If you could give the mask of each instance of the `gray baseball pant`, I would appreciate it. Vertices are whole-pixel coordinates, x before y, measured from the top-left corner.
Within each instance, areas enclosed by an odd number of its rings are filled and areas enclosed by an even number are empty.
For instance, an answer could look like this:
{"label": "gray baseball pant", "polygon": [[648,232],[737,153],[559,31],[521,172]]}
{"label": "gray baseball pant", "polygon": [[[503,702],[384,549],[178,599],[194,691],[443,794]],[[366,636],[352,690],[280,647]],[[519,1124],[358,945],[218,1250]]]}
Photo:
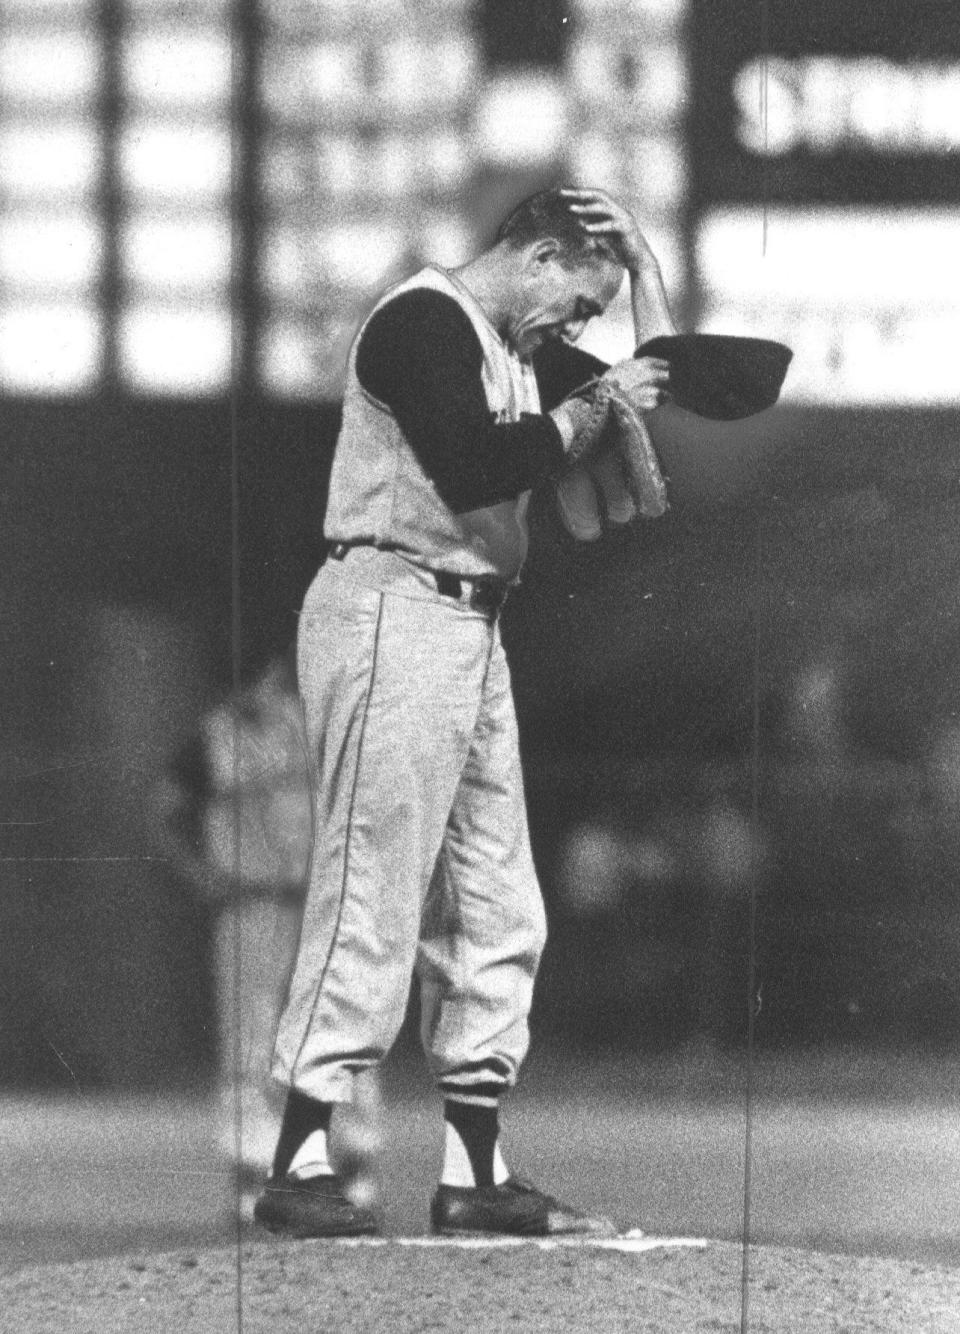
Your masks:
{"label": "gray baseball pant", "polygon": [[360,547],[324,564],[305,598],[298,633],[298,671],[315,795],[315,825],[309,884],[295,969],[277,1034],[273,1076],[320,1101],[349,1101],[353,1073],[378,1063],[392,1046],[404,1018],[414,971],[421,985],[421,1035],[430,1070],[445,1088],[514,1083],[529,1042],[528,1022],[534,979],[545,940],[545,913],[530,849],[511,684],[498,626],[463,602],[439,594],[433,575],[396,555]]}

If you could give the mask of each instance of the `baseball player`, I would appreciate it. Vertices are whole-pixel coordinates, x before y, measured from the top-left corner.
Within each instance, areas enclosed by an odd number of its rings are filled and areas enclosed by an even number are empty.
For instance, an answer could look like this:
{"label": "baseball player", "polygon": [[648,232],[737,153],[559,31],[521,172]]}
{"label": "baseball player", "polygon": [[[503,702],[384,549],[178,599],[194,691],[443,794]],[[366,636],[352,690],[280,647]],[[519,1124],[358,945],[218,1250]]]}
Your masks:
{"label": "baseball player", "polygon": [[334,455],[325,528],[329,554],[306,596],[298,625],[298,678],[313,772],[314,834],[309,883],[297,958],[276,1040],[272,1073],[289,1090],[270,1176],[255,1208],[257,1221],[281,1235],[316,1237],[374,1232],[377,1215],[348,1196],[331,1163],[328,1137],[335,1108],[350,1101],[356,1075],[380,1063],[401,1028],[413,975],[420,979],[422,1046],[444,1102],[445,1144],[440,1180],[430,1207],[436,1234],[607,1234],[614,1226],[559,1201],[511,1171],[500,1146],[500,1097],[514,1085],[528,1046],[528,1012],[545,934],[545,915],[529,844],[511,686],[497,618],[527,551],[526,511],[531,489],[583,460],[592,404],[569,393],[598,376],[643,411],[658,406],[667,394],[668,364],[660,358],[629,358],[609,368],[573,346],[588,320],[605,309],[629,273],[637,341],[674,330],[657,262],[630,211],[597,189],[557,189],[527,199],[503,223],[493,246],[455,272],[430,265],[384,295],[360,331],[349,354],[342,423]]}

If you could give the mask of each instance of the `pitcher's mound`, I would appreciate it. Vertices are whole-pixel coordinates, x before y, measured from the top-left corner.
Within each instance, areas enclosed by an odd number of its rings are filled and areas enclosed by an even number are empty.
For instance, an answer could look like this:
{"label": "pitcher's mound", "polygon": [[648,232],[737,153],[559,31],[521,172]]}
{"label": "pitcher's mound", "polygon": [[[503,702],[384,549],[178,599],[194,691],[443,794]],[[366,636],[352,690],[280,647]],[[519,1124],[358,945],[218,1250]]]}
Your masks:
{"label": "pitcher's mound", "polygon": [[[239,1248],[132,1255],[23,1270],[0,1277],[0,1299],[4,1328],[28,1334],[240,1334],[421,1334],[425,1331],[490,1334],[494,1331],[630,1334],[741,1334],[743,1304],[743,1252],[736,1244],[649,1238],[649,1245],[506,1244],[457,1246],[409,1238],[362,1243],[250,1241]],[[777,1248],[750,1248],[748,1268],[746,1328],[753,1334],[814,1334],[883,1331],[898,1334],[960,1334],[960,1270],[895,1260],[824,1254]]]}

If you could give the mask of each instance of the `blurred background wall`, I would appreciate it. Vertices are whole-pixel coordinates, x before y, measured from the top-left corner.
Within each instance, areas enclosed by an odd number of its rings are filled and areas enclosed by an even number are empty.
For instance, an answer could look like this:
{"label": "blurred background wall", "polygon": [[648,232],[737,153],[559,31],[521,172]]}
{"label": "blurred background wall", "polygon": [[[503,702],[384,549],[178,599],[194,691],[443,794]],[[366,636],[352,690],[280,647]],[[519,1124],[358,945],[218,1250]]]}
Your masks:
{"label": "blurred background wall", "polygon": [[[346,346],[381,288],[427,260],[454,265],[473,255],[518,198],[558,179],[602,185],[631,203],[660,258],[681,327],[778,336],[796,351],[780,409],[691,450],[664,409],[660,438],[674,489],[667,517],[578,549],[557,528],[547,496],[536,500],[531,568],[506,613],[524,739],[534,836],[554,931],[537,1001],[540,1030],[568,1042],[662,1046],[743,1041],[748,905],[757,904],[759,1041],[953,1042],[959,1015],[957,868],[960,762],[957,488],[960,314],[960,11],[946,0],[781,3],[699,0],[0,0],[0,616],[2,891],[0,895],[0,1082],[145,1087],[205,1076],[214,1050],[209,900],[169,840],[169,784],[203,787],[202,720],[256,684],[290,649],[300,598],[321,556],[321,522]],[[625,292],[584,342],[612,359],[632,346]]]}

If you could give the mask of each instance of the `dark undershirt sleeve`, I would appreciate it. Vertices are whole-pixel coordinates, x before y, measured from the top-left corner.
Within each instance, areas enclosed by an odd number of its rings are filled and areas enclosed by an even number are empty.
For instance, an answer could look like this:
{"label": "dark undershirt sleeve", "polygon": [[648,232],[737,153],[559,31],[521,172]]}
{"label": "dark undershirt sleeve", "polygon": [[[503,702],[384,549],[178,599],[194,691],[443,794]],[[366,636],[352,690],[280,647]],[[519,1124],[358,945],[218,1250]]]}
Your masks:
{"label": "dark undershirt sleeve", "polygon": [[529,415],[514,423],[496,423],[487,405],[481,377],[482,347],[468,316],[454,299],[429,289],[416,289],[392,299],[371,318],[358,345],[356,363],[358,379],[366,392],[390,409],[424,470],[447,505],[458,514],[518,497],[558,466],[563,456],[562,439],[553,421],[545,415]]}
{"label": "dark undershirt sleeve", "polygon": [[543,412],[549,412],[574,390],[608,369],[607,363],[573,345],[559,341],[551,341],[538,350],[532,358]]}

